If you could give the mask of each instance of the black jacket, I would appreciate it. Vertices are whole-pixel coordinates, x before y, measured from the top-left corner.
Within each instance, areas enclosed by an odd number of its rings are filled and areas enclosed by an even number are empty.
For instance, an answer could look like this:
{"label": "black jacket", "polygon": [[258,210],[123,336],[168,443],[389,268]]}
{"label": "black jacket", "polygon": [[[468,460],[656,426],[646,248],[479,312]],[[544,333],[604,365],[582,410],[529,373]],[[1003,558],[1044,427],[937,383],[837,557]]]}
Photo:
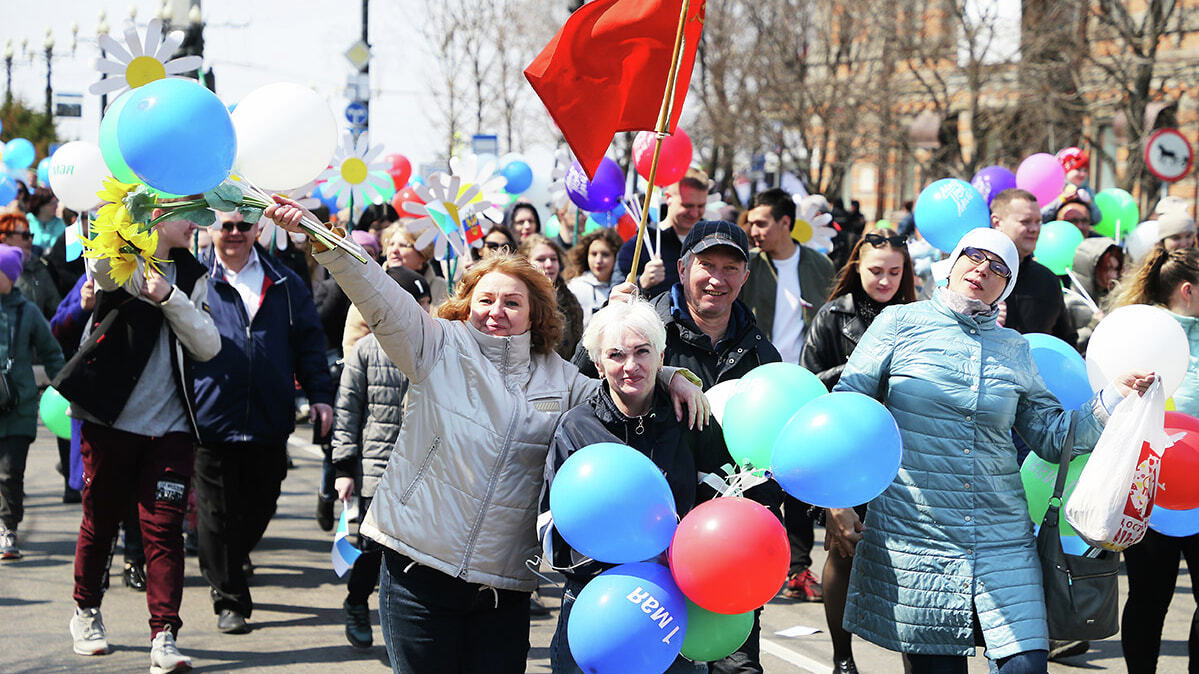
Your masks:
{"label": "black jacket", "polygon": [[[549,513],[549,491],[556,473],[569,456],[583,447],[600,442],[614,442],[630,446],[649,457],[663,472],[674,496],[677,515],[682,517],[697,505],[715,496],[715,491],[698,480],[698,473],[716,473],[723,476],[722,466],[736,464],[728,452],[720,427],[713,423],[702,430],[689,429],[675,418],[669,392],[659,384],[655,392],[650,413],[644,417],[628,418],[615,406],[605,382],[591,397],[562,416],[553,437],[546,463],[540,511]],[[558,569],[570,568],[566,576],[585,582],[612,565],[592,561],[574,567],[585,558],[570,547],[553,527],[539,532],[541,538],[552,535],[551,562]],[[782,498],[777,483],[770,481],[747,490],[746,495],[778,512]]]}
{"label": "black jacket", "polygon": [[1015,288],[1006,301],[1007,311],[1005,326],[1023,334],[1034,333],[1050,334],[1063,340],[1073,347],[1077,342],[1077,332],[1065,307],[1061,283],[1051,270],[1037,262],[1030,256],[1021,260]]}
{"label": "black jacket", "polygon": [[[719,382],[740,378],[759,365],[780,361],[781,357],[766,335],[758,328],[750,311],[739,300],[734,303],[728,331],[725,338],[716,345],[693,322],[686,308],[681,284],[677,285],[650,301],[665,325],[667,336],[664,357],[666,365],[685,368],[699,376],[706,390]],[[598,373],[587,352],[580,346],[572,361],[587,376],[598,377]]]}
{"label": "black jacket", "polygon": [[817,313],[808,329],[801,357],[801,366],[816,374],[830,391],[835,386],[847,361],[868,327],[856,311],[852,294],[846,293],[827,302]]}
{"label": "black jacket", "polygon": [[[641,288],[645,298],[652,299],[668,292],[680,280],[677,264],[682,254],[682,242],[673,229],[663,229],[661,237],[661,249],[658,251],[664,265],[665,278],[663,282],[649,288]],[[623,282],[631,270],[637,241],[635,236],[623,244],[617,255],[615,276]],[[636,284],[640,285],[639,278],[650,258],[644,242],[638,263]],[[653,242],[657,240],[656,228],[648,225],[644,236]]]}

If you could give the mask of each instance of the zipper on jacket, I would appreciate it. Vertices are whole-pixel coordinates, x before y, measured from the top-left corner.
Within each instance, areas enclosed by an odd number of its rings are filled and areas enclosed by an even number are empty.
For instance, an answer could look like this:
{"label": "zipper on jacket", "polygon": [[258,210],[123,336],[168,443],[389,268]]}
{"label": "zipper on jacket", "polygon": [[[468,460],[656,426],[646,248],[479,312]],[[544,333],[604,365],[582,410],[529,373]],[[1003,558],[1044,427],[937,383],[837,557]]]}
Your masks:
{"label": "zipper on jacket", "polygon": [[416,474],[400,498],[401,505],[405,505],[420,482],[425,472],[431,463],[434,456],[441,442],[440,436],[434,436],[433,441],[424,459],[418,469]]}

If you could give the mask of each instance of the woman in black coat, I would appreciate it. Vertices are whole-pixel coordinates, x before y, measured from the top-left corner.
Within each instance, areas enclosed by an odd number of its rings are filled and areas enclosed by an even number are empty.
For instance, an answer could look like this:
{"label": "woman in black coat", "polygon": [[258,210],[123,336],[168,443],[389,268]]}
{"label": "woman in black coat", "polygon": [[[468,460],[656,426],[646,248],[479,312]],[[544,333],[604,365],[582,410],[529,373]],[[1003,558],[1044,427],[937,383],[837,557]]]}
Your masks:
{"label": "woman in black coat", "polygon": [[[829,301],[817,313],[808,329],[800,363],[819,377],[830,390],[835,386],[848,359],[872,321],[886,306],[913,302],[916,298],[913,265],[905,243],[907,237],[889,229],[876,229],[859,239],[839,273]],[[833,642],[835,670],[839,674],[857,671],[853,661],[850,633],[842,628],[853,550],[837,547],[827,556],[823,573],[824,603],[829,632]],[[866,506],[858,506],[858,516],[864,518]],[[828,521],[827,528],[838,526],[838,522]],[[825,549],[829,550],[829,536],[826,535]],[[848,534],[861,537],[851,529]]]}

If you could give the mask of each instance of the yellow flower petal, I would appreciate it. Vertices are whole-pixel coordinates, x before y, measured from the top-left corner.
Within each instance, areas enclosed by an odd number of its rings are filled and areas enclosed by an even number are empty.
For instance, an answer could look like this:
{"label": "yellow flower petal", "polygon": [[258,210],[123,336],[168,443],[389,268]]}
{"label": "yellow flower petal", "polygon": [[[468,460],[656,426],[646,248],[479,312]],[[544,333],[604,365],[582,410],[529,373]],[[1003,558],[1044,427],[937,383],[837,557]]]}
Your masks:
{"label": "yellow flower petal", "polygon": [[126,253],[112,258],[109,273],[112,280],[119,286],[125,285],[133,275],[137,268],[137,256]]}

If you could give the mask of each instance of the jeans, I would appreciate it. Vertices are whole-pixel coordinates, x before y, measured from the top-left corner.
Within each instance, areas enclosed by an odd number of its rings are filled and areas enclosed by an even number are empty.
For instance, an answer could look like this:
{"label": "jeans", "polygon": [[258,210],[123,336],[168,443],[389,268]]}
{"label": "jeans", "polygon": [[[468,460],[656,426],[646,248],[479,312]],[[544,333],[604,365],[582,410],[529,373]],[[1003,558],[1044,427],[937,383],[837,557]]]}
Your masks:
{"label": "jeans", "polygon": [[23,518],[24,478],[29,447],[34,438],[26,436],[7,436],[0,439],[0,526],[15,531]]}
{"label": "jeans", "polygon": [[[910,665],[910,674],[968,674],[967,656],[942,655],[904,654]],[[1001,674],[1043,674],[1048,671],[1048,650],[1034,650],[1020,653],[994,661],[995,669]]]}
{"label": "jeans", "polygon": [[530,644],[529,592],[496,589],[462,580],[421,565],[390,549],[384,549],[379,584],[379,604],[380,622],[392,668],[398,674],[422,674],[433,672],[524,673]]}
{"label": "jeans", "polygon": [[[1181,556],[1186,558],[1191,579],[1192,595],[1199,600],[1199,534],[1185,537],[1166,536],[1149,528],[1141,542],[1128,548],[1124,553],[1129,586],[1128,597],[1124,607],[1121,623],[1121,640],[1127,671],[1137,673],[1156,671],[1165,617],[1175,591]],[[1194,656],[1199,653],[1199,607],[1192,615],[1188,644],[1191,671],[1199,671],[1199,663]]]}
{"label": "jeans", "polygon": [[196,456],[196,480],[200,569],[211,590],[215,614],[229,608],[246,618],[251,617],[253,606],[243,564],[261,539],[275,512],[282,482],[287,472],[286,446],[271,446],[247,443],[236,443],[211,448],[200,447]]}
{"label": "jeans", "polygon": [[[555,632],[550,643],[550,660],[552,674],[582,674],[583,670],[577,665],[570,651],[567,632],[569,617],[578,593],[585,587],[585,583],[574,579],[567,579],[563,591],[561,608]],[[680,655],[675,660],[665,674],[692,674],[709,671],[706,663],[690,661]]]}
{"label": "jeans", "polygon": [[184,556],[182,529],[188,483],[194,467],[194,445],[190,433],[176,432],[160,437],[140,436],[92,423],[83,423],[81,437],[81,453],[85,467],[82,495],[82,517],[75,554],[74,577],[74,600],[79,608],[99,607],[114,537],[119,523],[128,514],[129,503],[136,500],[146,561],[147,599],[151,637],[168,627],[177,635],[182,622],[178,614],[183,592]]}

